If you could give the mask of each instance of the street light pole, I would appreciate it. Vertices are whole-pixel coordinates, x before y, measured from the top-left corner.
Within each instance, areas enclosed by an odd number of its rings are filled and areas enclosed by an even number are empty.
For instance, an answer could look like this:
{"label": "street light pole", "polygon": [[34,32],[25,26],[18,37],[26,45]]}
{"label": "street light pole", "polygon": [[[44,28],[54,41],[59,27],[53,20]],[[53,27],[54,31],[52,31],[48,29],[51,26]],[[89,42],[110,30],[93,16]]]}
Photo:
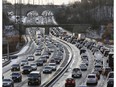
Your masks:
{"label": "street light pole", "polygon": [[7,56],[8,60],[10,60],[9,53],[9,42],[7,40]]}

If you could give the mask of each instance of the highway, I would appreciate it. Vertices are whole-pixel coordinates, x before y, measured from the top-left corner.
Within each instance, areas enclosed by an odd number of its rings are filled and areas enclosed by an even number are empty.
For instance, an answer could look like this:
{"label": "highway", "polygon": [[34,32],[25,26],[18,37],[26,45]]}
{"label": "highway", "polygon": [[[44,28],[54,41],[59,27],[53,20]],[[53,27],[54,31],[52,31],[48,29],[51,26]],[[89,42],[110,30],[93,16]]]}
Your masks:
{"label": "highway", "polygon": [[[46,60],[48,61],[42,66],[38,67],[37,66],[37,71],[41,71],[41,77],[42,75],[41,84],[40,86],[48,84],[57,74],[64,70],[64,71],[66,70],[66,72],[62,72],[64,73],[60,76],[60,74],[58,79],[53,82],[52,86],[49,87],[65,87],[65,83],[67,78],[72,78],[72,72],[73,68],[79,68],[81,63],[82,63],[81,54],[80,56],[80,51],[76,46],[75,44],[72,44],[68,41],[66,41],[55,36],[50,33],[50,35],[49,36],[54,43],[52,43],[54,51],[49,57],[50,58]],[[29,28],[25,31],[27,32],[26,38],[27,36],[28,41],[27,45],[23,48],[25,49],[14,55],[18,55],[18,58],[16,59],[12,59],[10,64],[2,68],[4,78],[11,78],[11,73],[12,73],[10,69],[12,64],[19,63],[24,59],[26,59],[29,55],[33,55],[35,59],[34,61],[29,61],[29,64],[33,63],[40,58],[40,56],[36,56],[36,50],[39,46],[38,44],[37,46],[38,39],[36,33],[40,32],[41,30],[44,31],[40,33],[44,33],[45,32],[43,28]],[[57,65],[57,70],[53,72],[51,73],[53,74],[43,74],[42,70],[44,65],[48,64],[53,57],[55,57],[55,52],[57,52],[58,47],[55,45],[53,44],[55,43],[59,43],[63,48],[62,48],[64,52],[63,55],[63,59],[59,65]],[[87,75],[91,73],[94,71],[95,57],[92,53],[92,51],[86,47],[84,46],[82,47],[85,47],[87,52],[86,53],[88,57],[89,63],[87,69],[87,71],[82,71],[82,77],[77,79],[75,79],[76,85],[76,87],[78,87],[80,85],[86,85],[87,79]],[[52,12],[46,11],[45,11],[41,14],[44,16],[48,15],[46,16],[52,15],[52,17],[45,17],[39,16],[37,19],[40,20],[36,22],[36,19],[36,18],[32,20],[28,24],[47,24],[56,24],[57,26],[57,22],[56,22]],[[27,75],[23,75],[22,73],[22,81],[18,83],[14,83],[14,87],[28,87],[28,79]],[[86,86],[89,87],[106,87],[107,83],[107,80],[105,76],[101,75],[100,76],[100,80],[98,80],[98,84],[95,86]],[[42,43],[43,49],[41,55],[44,53],[46,46],[44,45],[48,42],[45,41],[45,36],[42,36],[40,40],[41,45]],[[59,32],[57,29],[58,29],[64,32],[67,32],[67,35],[71,36],[72,34],[72,33],[67,31],[60,27],[56,28],[51,28],[50,30],[56,31]],[[107,65],[106,59],[108,58],[103,56],[103,67],[106,67]],[[24,24],[29,21],[28,18]],[[67,67],[64,66],[68,64],[68,66]],[[21,71],[19,72],[22,72],[22,68],[21,66]],[[39,86],[35,86],[33,87],[37,87]],[[44,41],[41,40],[44,39]],[[68,68],[66,69],[64,68]]]}

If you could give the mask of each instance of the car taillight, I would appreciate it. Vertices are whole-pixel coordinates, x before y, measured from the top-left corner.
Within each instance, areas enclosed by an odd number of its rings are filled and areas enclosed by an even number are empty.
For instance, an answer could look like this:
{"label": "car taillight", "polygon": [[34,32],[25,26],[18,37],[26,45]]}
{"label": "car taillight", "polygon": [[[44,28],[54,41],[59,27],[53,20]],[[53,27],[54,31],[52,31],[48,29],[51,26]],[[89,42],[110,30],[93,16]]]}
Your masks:
{"label": "car taillight", "polygon": [[73,83],[75,83],[74,79],[72,82]]}
{"label": "car taillight", "polygon": [[66,81],[66,83],[70,83],[70,81]]}

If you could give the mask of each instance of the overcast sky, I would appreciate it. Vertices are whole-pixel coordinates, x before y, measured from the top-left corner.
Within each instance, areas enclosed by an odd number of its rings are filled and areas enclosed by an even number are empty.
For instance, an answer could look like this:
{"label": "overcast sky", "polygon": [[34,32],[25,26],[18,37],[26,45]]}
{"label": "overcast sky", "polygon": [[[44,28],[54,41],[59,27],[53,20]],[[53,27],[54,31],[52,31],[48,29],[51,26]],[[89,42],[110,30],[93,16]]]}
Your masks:
{"label": "overcast sky", "polygon": [[[22,0],[23,3],[27,4],[29,1],[31,5],[33,2],[34,1],[34,4],[39,4],[37,3],[41,4],[45,4],[44,5],[48,3],[53,3],[57,5],[60,5],[64,3],[65,4],[67,4],[71,2],[77,1],[81,1],[82,0]],[[15,2],[19,2],[21,0],[8,0],[6,1],[10,2],[14,4]]]}

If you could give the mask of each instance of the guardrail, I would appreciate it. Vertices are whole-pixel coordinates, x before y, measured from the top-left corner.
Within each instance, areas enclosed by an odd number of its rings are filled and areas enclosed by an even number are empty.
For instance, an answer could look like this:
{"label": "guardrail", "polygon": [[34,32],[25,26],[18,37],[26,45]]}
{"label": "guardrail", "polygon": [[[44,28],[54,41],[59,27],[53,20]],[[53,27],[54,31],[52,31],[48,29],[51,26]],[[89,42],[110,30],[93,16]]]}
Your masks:
{"label": "guardrail", "polygon": [[58,80],[66,71],[68,68],[68,67],[70,64],[73,58],[73,54],[72,49],[67,43],[61,40],[60,41],[64,43],[68,46],[69,46],[70,49],[72,53],[70,61],[66,64],[62,70],[56,75],[48,82],[47,82],[39,87],[52,87]]}

